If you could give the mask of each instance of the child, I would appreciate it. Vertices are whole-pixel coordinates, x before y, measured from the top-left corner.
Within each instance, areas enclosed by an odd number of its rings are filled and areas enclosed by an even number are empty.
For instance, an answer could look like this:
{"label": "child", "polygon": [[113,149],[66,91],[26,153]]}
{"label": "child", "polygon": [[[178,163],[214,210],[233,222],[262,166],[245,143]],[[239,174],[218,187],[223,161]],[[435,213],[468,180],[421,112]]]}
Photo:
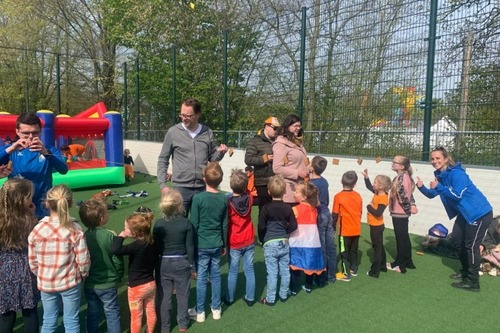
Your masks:
{"label": "child", "polygon": [[290,277],[290,271],[289,266],[290,262],[289,251],[288,237],[290,233],[297,229],[297,222],[290,205],[283,202],[283,196],[286,190],[286,185],[284,179],[281,175],[271,176],[268,182],[268,187],[269,193],[272,197],[272,202],[264,205],[259,215],[258,230],[259,241],[263,244],[267,275],[267,289],[266,296],[260,300],[260,303],[271,306],[275,305],[276,292],[279,272],[281,281],[279,291],[279,297],[282,302],[286,301],[289,293]]}
{"label": "child", "polygon": [[228,293],[224,301],[228,306],[234,302],[240,259],[243,258],[243,268],[246,280],[246,292],[243,299],[248,306],[253,306],[255,298],[255,281],[254,264],[253,266],[255,248],[254,239],[254,228],[251,216],[253,202],[253,198],[247,190],[247,185],[248,179],[244,172],[240,169],[233,169],[230,178],[230,186],[233,192],[233,196],[229,199],[228,206],[229,269],[228,276]]}
{"label": "child", "polygon": [[85,152],[85,146],[84,146],[80,144],[72,144],[68,145],[62,145],[60,149],[64,156],[66,156],[68,162],[83,160],[83,156]]}
{"label": "child", "polygon": [[317,223],[318,190],[311,182],[300,182],[295,188],[294,196],[298,204],[292,208],[297,221],[298,228],[290,234],[290,257],[291,279],[290,288],[293,295],[298,293],[300,280],[301,271],[306,274],[305,285],[302,285],[302,289],[308,293],[312,292],[312,283],[315,275],[321,275],[325,270],[325,261],[322,252]]}
{"label": "child", "polygon": [[189,316],[196,318],[196,322],[204,322],[205,318],[205,311],[204,311],[206,295],[207,277],[210,273],[212,296],[211,307],[213,319],[217,320],[221,318],[221,286],[220,265],[221,255],[225,255],[226,251],[228,219],[228,210],[226,196],[217,190],[223,178],[223,170],[217,162],[209,162],[203,172],[204,180],[206,184],[206,191],[194,195],[192,203],[190,219],[195,232],[195,243],[197,250],[197,264],[198,268],[196,285],[197,287],[197,304],[195,308],[189,309]]}
{"label": "child", "polygon": [[389,210],[392,217],[393,226],[397,245],[396,259],[391,263],[387,263],[387,268],[394,271],[402,273],[406,273],[407,269],[414,269],[416,268],[412,260],[411,244],[408,231],[409,215],[418,213],[412,194],[415,188],[415,184],[412,178],[412,170],[409,158],[402,156],[395,156],[391,168],[398,174],[393,180],[390,193]]}
{"label": "child", "polygon": [[334,222],[337,226],[337,232],[339,236],[339,242],[341,254],[342,268],[342,272],[337,273],[337,279],[346,282],[350,282],[351,276],[357,276],[358,272],[358,247],[361,231],[362,199],[358,192],[353,190],[358,180],[357,174],[353,171],[346,171],[342,177],[342,181],[343,190],[335,195],[333,202],[333,207],[332,214]]}
{"label": "child", "polygon": [[130,151],[129,149],[125,149],[124,152],[124,163],[125,175],[126,181],[129,181],[134,178],[134,172],[133,165],[135,165],[133,159],[130,155]]}
{"label": "child", "polygon": [[21,311],[24,323],[24,332],[37,333],[39,329],[39,324],[37,308],[37,304],[40,299],[40,294],[36,286],[36,278],[30,270],[28,262],[28,236],[37,222],[34,212],[35,207],[32,201],[34,186],[30,180],[15,178],[6,181],[0,191],[0,201],[2,205],[0,212],[0,322],[1,332],[13,332],[17,311]]}
{"label": "child", "polygon": [[90,257],[87,247],[84,234],[81,228],[69,214],[69,210],[72,205],[73,197],[71,190],[65,185],[61,184],[50,189],[47,194],[45,203],[50,215],[43,218],[34,228],[28,237],[29,251],[29,262],[31,270],[37,277],[37,284],[40,291],[44,311],[41,332],[56,332],[60,301],[62,298],[64,327],[66,332],[80,332],[79,316],[81,293],[80,282],[89,275],[90,263]]}
{"label": "child", "polygon": [[319,192],[319,198],[320,204],[317,208],[318,214],[318,219],[317,223],[323,256],[325,260],[325,266],[328,270],[316,279],[318,286],[324,286],[327,282],[334,283],[336,279],[337,255],[334,240],[334,232],[332,216],[328,208],[329,200],[329,185],[327,180],[321,176],[327,165],[327,160],[320,156],[315,156],[312,160],[311,164],[313,170],[309,181],[316,186]]}
{"label": "child", "polygon": [[248,181],[247,188],[254,200],[254,204],[257,205],[258,203],[257,191],[255,186],[254,183],[255,178],[254,175],[254,170],[252,166],[247,165],[245,168],[245,173],[248,179]]}
{"label": "child", "polygon": [[190,221],[184,215],[184,208],[181,193],[172,189],[162,196],[159,206],[164,216],[156,222],[153,231],[154,240],[161,259],[160,268],[156,275],[160,277],[160,283],[157,298],[160,303],[160,314],[161,332],[170,332],[171,324],[170,314],[172,306],[172,297],[174,286],[177,302],[177,320],[180,332],[187,332],[189,323],[188,306],[191,274],[194,278],[194,248],[192,228]]}
{"label": "child", "polygon": [[374,193],[372,200],[368,206],[367,204],[367,220],[370,227],[370,237],[372,242],[373,254],[373,262],[371,268],[367,273],[367,275],[378,279],[380,271],[387,272],[386,259],[386,254],[383,242],[383,233],[385,228],[384,223],[383,213],[389,202],[388,193],[391,186],[391,180],[388,176],[382,175],[376,176],[373,185],[370,182],[367,168],[362,172],[367,189]]}
{"label": "child", "polygon": [[[151,226],[154,215],[149,212],[143,213],[135,212],[126,219],[124,223],[124,229],[118,236],[114,238],[111,251],[116,255],[129,255],[128,276],[128,300],[130,311],[130,333],[138,333],[141,331],[143,313],[144,309],[146,313],[147,329],[147,333],[153,333],[157,320],[155,306],[155,301],[156,287],[153,273],[157,260],[156,251],[151,233]],[[128,245],[123,245],[124,240],[129,237],[133,238],[136,240]]]}
{"label": "child", "polygon": [[91,265],[88,278],[84,281],[84,293],[88,304],[87,311],[86,325],[88,333],[99,333],[99,326],[101,309],[103,308],[107,324],[107,332],[121,333],[120,314],[120,308],[118,300],[118,295],[117,284],[123,276],[124,270],[124,265],[123,258],[112,254],[111,249],[116,233],[103,227],[108,221],[109,216],[106,203],[101,200],[95,200],[91,199],[81,204],[79,211],[79,215],[82,222],[88,229],[85,233],[85,236],[91,259]]}

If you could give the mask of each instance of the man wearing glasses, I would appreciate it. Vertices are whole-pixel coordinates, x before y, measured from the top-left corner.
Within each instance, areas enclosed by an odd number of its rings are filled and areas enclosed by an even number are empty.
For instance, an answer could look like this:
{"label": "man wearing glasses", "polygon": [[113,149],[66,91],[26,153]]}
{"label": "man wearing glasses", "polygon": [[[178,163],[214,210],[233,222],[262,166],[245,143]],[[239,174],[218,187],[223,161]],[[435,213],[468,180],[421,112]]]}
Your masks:
{"label": "man wearing glasses", "polygon": [[248,141],[245,154],[245,163],[254,167],[254,183],[257,193],[258,203],[260,212],[262,207],[267,203],[272,201],[272,198],[268,192],[267,183],[269,178],[274,175],[272,164],[273,160],[272,143],[275,138],[277,129],[280,125],[278,119],[272,116],[265,120],[265,125],[263,129],[259,130],[255,136]]}
{"label": "man wearing glasses", "polygon": [[191,206],[192,197],[196,194],[205,190],[205,184],[202,174],[202,169],[206,166],[209,161],[221,161],[227,151],[226,145],[222,144],[217,147],[215,143],[212,130],[205,125],[198,122],[201,115],[201,103],[196,99],[190,98],[183,101],[181,105],[181,111],[179,115],[181,122],[169,128],[165,136],[162,148],[158,159],[157,170],[157,178],[163,195],[169,191],[166,182],[171,176],[167,173],[171,158],[172,160],[172,172],[171,179],[175,189],[181,193],[186,216],[188,216],[189,210]]}
{"label": "man wearing glasses", "polygon": [[36,207],[36,214],[39,219],[49,214],[43,203],[46,192],[53,186],[52,181],[52,172],[54,170],[62,174],[66,174],[68,170],[67,165],[63,156],[58,149],[53,146],[45,146],[40,139],[41,127],[41,121],[35,113],[23,113],[16,119],[16,134],[18,139],[11,144],[4,147],[6,149],[0,150],[0,164],[5,164],[12,161],[12,171],[8,178],[24,178],[30,180],[34,183],[35,190],[33,198],[33,202]]}

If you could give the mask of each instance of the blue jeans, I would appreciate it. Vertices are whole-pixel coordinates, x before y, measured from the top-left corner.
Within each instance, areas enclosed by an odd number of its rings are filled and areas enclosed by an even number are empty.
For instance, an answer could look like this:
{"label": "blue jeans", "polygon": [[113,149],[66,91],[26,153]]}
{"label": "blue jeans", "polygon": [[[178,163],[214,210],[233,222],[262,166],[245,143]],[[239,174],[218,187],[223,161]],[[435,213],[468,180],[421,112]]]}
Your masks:
{"label": "blue jeans", "polygon": [[80,284],[79,284],[67,290],[58,292],[41,292],[41,296],[43,307],[43,321],[41,331],[41,333],[51,333],[56,331],[59,312],[60,299],[62,299],[63,307],[63,320],[65,332],[70,333],[80,333],[79,317],[79,313],[81,297],[81,291]]}
{"label": "blue jeans", "polygon": [[332,281],[336,279],[337,263],[337,255],[334,240],[335,234],[334,236],[333,222],[332,215],[328,209],[325,209],[318,213],[318,218],[317,223],[321,246],[327,269],[327,280]]}
{"label": "blue jeans", "polygon": [[221,310],[221,277],[220,272],[221,250],[218,246],[217,248],[198,249],[198,257],[197,288],[197,305],[196,309],[198,314],[203,313],[205,305],[208,272],[210,272],[211,286],[212,293],[211,306],[212,310]]}
{"label": "blue jeans", "polygon": [[285,300],[288,296],[290,281],[290,273],[289,266],[290,262],[289,249],[289,245],[287,240],[278,240],[274,241],[269,241],[264,244],[264,252],[267,274],[267,286],[266,299],[270,304],[275,302],[278,277],[278,273],[280,274],[281,282],[279,292],[279,297]]}
{"label": "blue jeans", "polygon": [[101,307],[103,308],[106,319],[107,329],[107,333],[121,333],[120,314],[120,308],[118,300],[118,294],[116,286],[111,288],[100,289],[88,288],[84,288],[84,292],[88,305],[87,310],[86,325],[88,333],[100,333],[99,327]]}
{"label": "blue jeans", "polygon": [[228,290],[228,302],[233,302],[234,301],[238,275],[240,258],[243,258],[243,268],[246,280],[246,292],[245,297],[247,301],[255,301],[255,275],[253,262],[254,262],[255,245],[253,244],[246,247],[238,249],[230,249],[229,254]]}

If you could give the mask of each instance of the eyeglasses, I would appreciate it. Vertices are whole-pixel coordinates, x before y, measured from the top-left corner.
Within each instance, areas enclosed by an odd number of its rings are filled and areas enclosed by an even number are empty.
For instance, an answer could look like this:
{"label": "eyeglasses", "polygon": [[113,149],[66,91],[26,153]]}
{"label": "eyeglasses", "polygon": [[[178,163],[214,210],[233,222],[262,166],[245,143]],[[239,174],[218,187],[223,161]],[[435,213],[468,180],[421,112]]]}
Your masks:
{"label": "eyeglasses", "polygon": [[274,130],[277,130],[278,126],[275,126],[271,124],[266,124]]}
{"label": "eyeglasses", "polygon": [[193,118],[196,114],[189,115],[183,114],[179,114],[179,117],[182,118],[189,119]]}
{"label": "eyeglasses", "polygon": [[29,132],[18,132],[21,134],[26,137],[29,137],[30,135],[34,136],[34,137],[39,135],[40,133],[40,131],[31,131]]}

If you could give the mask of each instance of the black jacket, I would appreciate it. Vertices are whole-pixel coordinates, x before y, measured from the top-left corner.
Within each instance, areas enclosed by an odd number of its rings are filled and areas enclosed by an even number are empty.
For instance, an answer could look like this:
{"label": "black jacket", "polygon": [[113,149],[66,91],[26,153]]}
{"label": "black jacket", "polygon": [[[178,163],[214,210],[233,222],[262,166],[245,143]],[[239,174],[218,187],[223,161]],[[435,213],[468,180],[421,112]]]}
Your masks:
{"label": "black jacket", "polygon": [[266,137],[263,130],[260,130],[255,136],[248,141],[245,156],[245,163],[254,167],[254,186],[262,186],[267,185],[269,177],[273,176],[274,174],[272,166],[272,161],[269,161],[267,156],[273,154],[272,149],[272,140]]}

